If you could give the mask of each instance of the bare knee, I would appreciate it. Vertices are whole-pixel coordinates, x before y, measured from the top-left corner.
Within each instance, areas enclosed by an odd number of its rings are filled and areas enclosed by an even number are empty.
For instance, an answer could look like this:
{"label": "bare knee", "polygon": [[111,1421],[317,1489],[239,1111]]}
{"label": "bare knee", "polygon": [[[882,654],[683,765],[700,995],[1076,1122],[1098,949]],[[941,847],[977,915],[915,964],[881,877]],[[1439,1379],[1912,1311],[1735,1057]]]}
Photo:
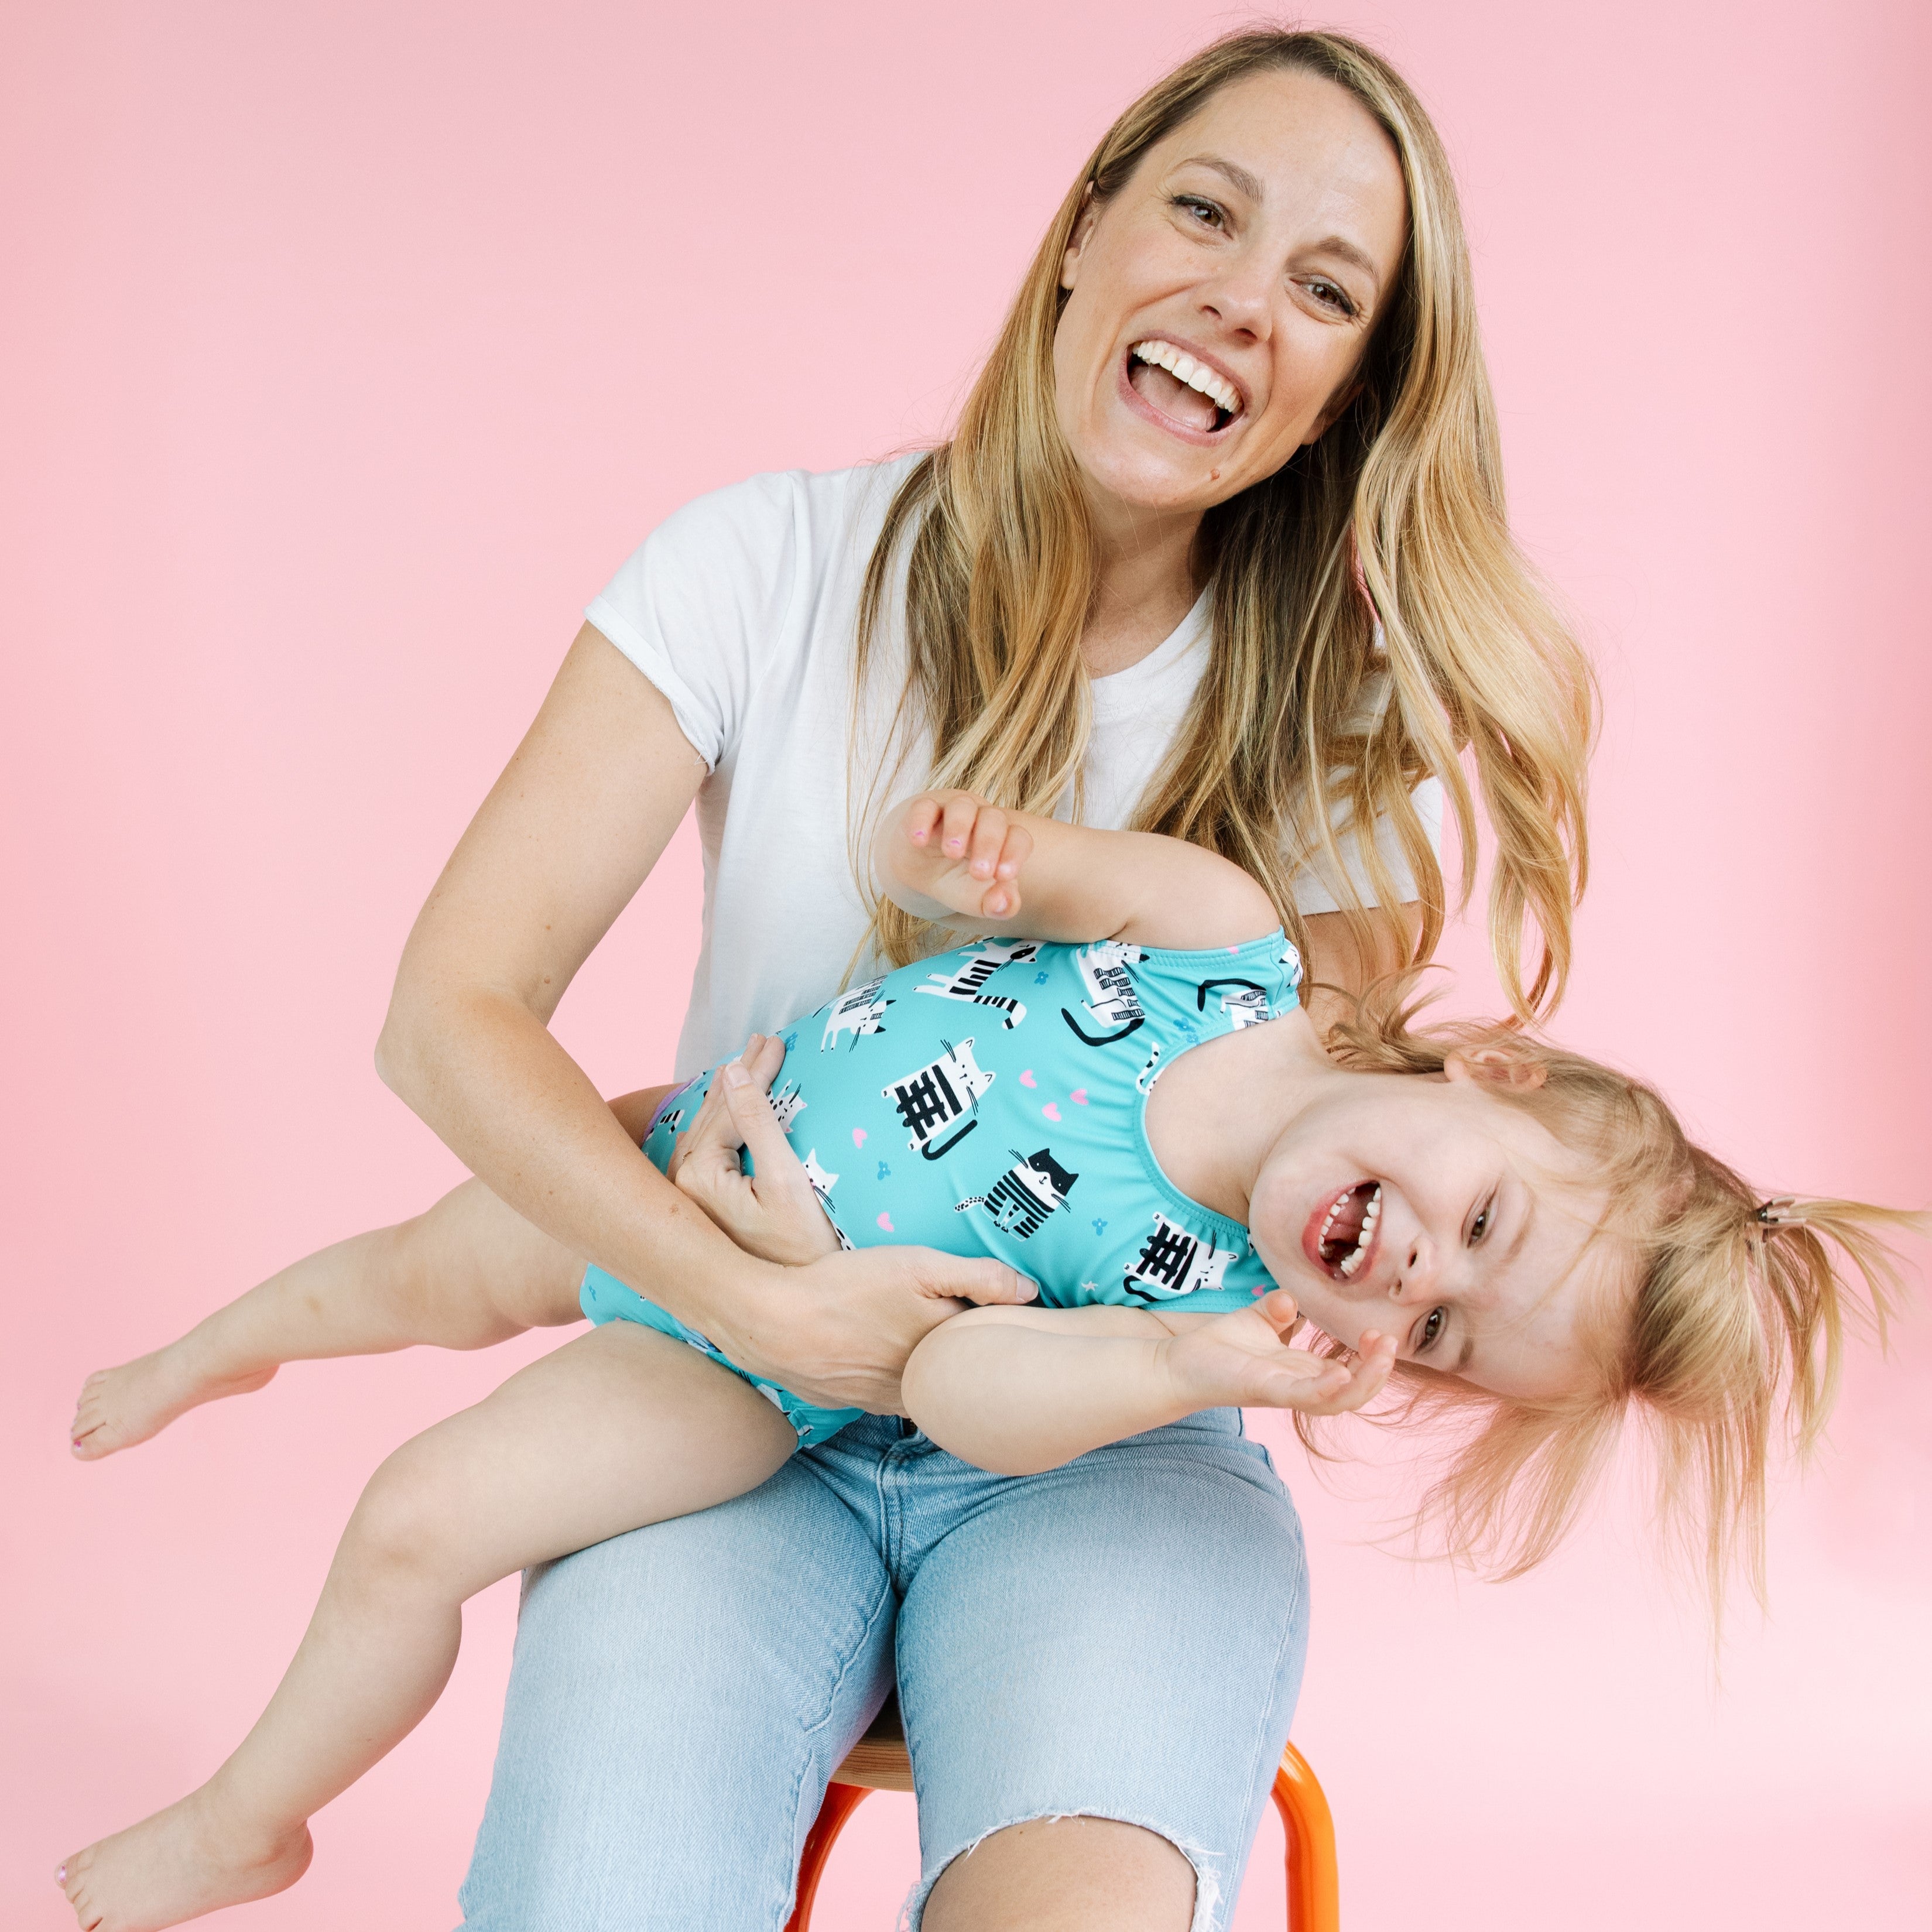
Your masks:
{"label": "bare knee", "polygon": [[366,1486],[344,1537],[338,1567],[359,1585],[384,1588],[447,1588],[463,1574],[466,1546],[465,1500],[458,1484],[450,1480],[447,1457],[440,1452],[433,1434],[408,1442],[388,1457]]}
{"label": "bare knee", "polygon": [[382,1267],[424,1335],[442,1346],[464,1349],[493,1346],[533,1327],[556,1324],[580,1318],[576,1294],[584,1264],[501,1202],[481,1180],[472,1179],[446,1195],[426,1212],[383,1232]]}
{"label": "bare knee", "polygon": [[923,1916],[924,1932],[977,1932],[995,1924],[1004,1932],[1187,1932],[1194,1914],[1196,1885],[1193,1866],[1175,1845],[1156,1832],[1116,1820],[1088,1816],[1030,1820],[995,1832],[950,1864],[932,1889]]}

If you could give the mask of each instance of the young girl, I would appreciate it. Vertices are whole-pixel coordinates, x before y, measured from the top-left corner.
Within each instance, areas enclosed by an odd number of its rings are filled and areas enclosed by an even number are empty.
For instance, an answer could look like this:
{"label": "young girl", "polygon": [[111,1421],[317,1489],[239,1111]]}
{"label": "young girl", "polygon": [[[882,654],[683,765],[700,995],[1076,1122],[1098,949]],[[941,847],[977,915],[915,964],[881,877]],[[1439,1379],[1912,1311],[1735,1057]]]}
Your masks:
{"label": "young girl", "polygon": [[[1400,1369],[1417,1400],[1490,1405],[1432,1498],[1456,1546],[1525,1568],[1562,1534],[1626,1408],[1640,1406],[1660,1434],[1670,1520],[1693,1524],[1719,1580],[1738,1539],[1756,1565],[1767,1450],[1780,1405],[1808,1443],[1828,1410],[1848,1295],[1820,1238],[1848,1254],[1882,1322],[1891,1268],[1872,1228],[1912,1218],[1841,1202],[1760,1202],[1636,1082],[1497,1026],[1422,1034],[1392,1000],[1320,1040],[1298,1003],[1298,963],[1262,889],[1233,865],[1189,844],[1006,813],[961,791],[920,796],[889,817],[874,852],[882,890],[914,916],[970,923],[986,937],[856,988],[735,1062],[645,1106],[644,1150],[742,1242],[801,1263],[830,1244],[919,1242],[1003,1258],[1037,1285],[1037,1301],[962,1312],[920,1345],[903,1378],[908,1414],[942,1448],[998,1474],[1034,1472],[1210,1406],[1274,1405],[1310,1418],[1360,1408]],[[428,1342],[471,1347],[584,1312],[598,1327],[397,1452],[364,1493],[295,1661],[257,1726],[209,1782],[170,1809],[70,1858],[61,1877],[83,1928],[140,1932],[283,1888],[311,1856],[306,1820],[400,1740],[438,1695],[455,1658],[463,1600],[497,1578],[627,1530],[738,1496],[853,1419],[739,1372],[702,1335],[558,1248],[472,1183],[406,1228],[361,1237],[296,1264],[154,1356],[89,1378],[74,1426],[76,1454],[93,1458],[144,1438],[194,1402],[262,1384],[284,1360]],[[1290,1348],[1300,1309],[1333,1352]]]}

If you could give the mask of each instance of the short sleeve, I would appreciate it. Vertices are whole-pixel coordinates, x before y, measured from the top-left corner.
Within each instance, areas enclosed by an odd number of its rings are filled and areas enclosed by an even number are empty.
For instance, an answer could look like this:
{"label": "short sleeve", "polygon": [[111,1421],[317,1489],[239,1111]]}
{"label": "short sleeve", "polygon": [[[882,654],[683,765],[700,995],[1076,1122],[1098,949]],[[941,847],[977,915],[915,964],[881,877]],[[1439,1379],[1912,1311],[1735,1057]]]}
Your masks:
{"label": "short sleeve", "polygon": [[[1294,883],[1296,909],[1304,916],[1338,911],[1342,908],[1336,883],[1318,856],[1301,868]],[[1384,814],[1375,821],[1376,847],[1396,885],[1398,903],[1413,902],[1420,894],[1394,826]],[[1411,796],[1432,850],[1440,856],[1444,796],[1441,780],[1432,776],[1417,785]],[[1339,829],[1336,839],[1346,873],[1364,906],[1377,904],[1355,826],[1352,823]]]}
{"label": "short sleeve", "polygon": [[736,745],[758,676],[782,640],[798,586],[800,566],[797,476],[762,475],[694,500],[662,523],[630,556],[584,612],[587,620],[640,670],[670,702],[680,728],[709,768],[715,769]]}

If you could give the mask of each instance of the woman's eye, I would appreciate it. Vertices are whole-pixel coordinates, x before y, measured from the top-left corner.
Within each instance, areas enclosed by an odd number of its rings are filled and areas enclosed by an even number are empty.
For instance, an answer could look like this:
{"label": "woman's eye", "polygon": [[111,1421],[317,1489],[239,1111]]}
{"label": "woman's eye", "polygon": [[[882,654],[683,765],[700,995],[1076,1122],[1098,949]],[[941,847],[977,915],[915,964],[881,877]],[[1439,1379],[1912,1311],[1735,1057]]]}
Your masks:
{"label": "woman's eye", "polygon": [[1304,284],[1317,299],[1339,314],[1352,316],[1357,313],[1355,305],[1344,291],[1331,282],[1318,280]]}
{"label": "woman's eye", "polygon": [[1211,226],[1220,226],[1224,220],[1222,212],[1215,203],[1202,198],[1185,195],[1175,196],[1174,205],[1185,210]]}
{"label": "woman's eye", "polygon": [[1431,1311],[1425,1318],[1418,1342],[1418,1352],[1428,1350],[1440,1339],[1446,1325],[1447,1310],[1439,1306]]}

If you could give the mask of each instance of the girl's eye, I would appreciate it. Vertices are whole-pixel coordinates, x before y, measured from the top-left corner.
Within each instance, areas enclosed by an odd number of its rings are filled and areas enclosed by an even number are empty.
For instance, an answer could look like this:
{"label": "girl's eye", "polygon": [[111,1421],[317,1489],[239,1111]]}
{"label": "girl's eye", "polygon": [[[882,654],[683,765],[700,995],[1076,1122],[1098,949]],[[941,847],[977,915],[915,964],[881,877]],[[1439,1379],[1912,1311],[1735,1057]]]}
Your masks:
{"label": "girl's eye", "polygon": [[1425,1319],[1418,1343],[1418,1352],[1426,1351],[1440,1339],[1446,1325],[1447,1309],[1438,1306],[1430,1312]]}
{"label": "girl's eye", "polygon": [[1479,1211],[1470,1228],[1469,1240],[1472,1245],[1480,1240],[1485,1234],[1491,1220],[1492,1205],[1486,1203]]}

